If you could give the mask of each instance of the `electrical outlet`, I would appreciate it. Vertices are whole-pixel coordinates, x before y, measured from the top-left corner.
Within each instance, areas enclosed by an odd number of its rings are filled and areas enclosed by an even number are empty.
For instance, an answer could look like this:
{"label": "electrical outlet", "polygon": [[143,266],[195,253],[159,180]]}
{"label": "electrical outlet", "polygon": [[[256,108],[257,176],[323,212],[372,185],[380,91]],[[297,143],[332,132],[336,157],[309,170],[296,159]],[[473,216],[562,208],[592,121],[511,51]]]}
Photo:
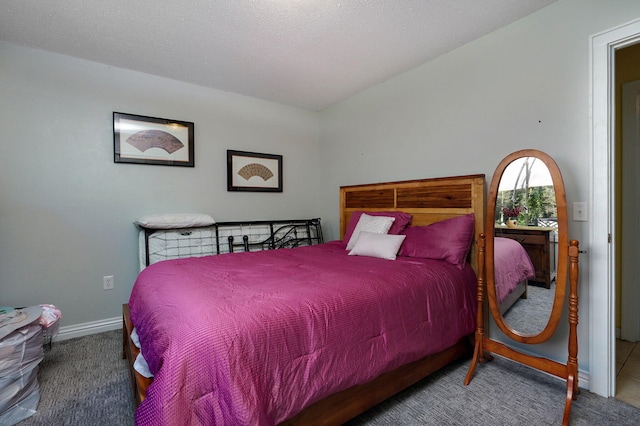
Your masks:
{"label": "electrical outlet", "polygon": [[110,290],[114,289],[114,276],[104,276],[103,279],[103,290]]}
{"label": "electrical outlet", "polygon": [[573,220],[576,221],[588,221],[587,203],[585,202],[574,202],[573,205]]}

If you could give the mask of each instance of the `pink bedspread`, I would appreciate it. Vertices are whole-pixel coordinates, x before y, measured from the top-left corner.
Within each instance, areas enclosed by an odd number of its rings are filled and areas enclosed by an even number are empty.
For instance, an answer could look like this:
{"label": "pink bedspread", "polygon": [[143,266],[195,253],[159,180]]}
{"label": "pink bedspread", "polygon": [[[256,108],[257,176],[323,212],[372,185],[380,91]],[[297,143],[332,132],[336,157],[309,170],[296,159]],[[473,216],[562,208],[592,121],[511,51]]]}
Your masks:
{"label": "pink bedspread", "polygon": [[155,378],[148,390],[146,399],[136,411],[136,425],[272,425],[288,419],[309,405],[333,393],[371,380],[384,372],[451,346],[475,328],[475,275],[468,265],[462,272],[452,265],[441,261],[405,258],[391,261],[368,257],[348,256],[340,242],[299,248],[173,260],[156,263],[146,268],[137,279],[130,298],[131,318],[140,338],[143,353]]}
{"label": "pink bedspread", "polygon": [[530,279],[535,278],[535,270],[529,256],[520,243],[512,239],[501,237],[494,237],[494,268],[497,298],[499,304],[512,292],[518,283],[526,279]]}

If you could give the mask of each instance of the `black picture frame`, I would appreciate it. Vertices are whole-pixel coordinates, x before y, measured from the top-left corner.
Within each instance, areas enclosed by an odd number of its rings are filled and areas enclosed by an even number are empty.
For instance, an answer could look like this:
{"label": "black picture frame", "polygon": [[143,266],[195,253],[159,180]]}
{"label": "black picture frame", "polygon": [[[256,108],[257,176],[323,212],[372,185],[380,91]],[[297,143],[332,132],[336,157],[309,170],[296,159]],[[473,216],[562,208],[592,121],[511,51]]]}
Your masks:
{"label": "black picture frame", "polygon": [[194,123],[183,121],[130,114],[117,112],[113,112],[114,152],[114,163],[125,163],[172,166],[194,167]]}
{"label": "black picture frame", "polygon": [[281,155],[231,150],[227,150],[227,191],[234,191],[259,192],[283,192],[283,156]]}

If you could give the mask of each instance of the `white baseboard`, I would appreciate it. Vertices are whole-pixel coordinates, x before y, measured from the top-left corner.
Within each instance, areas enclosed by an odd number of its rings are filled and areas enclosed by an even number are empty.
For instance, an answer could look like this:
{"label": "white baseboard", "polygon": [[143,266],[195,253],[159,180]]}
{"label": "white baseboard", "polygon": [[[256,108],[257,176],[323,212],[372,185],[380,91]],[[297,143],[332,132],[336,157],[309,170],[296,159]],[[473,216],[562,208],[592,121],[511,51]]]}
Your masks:
{"label": "white baseboard", "polygon": [[578,381],[579,387],[583,388],[588,390],[590,386],[589,383],[590,375],[589,373],[579,369],[578,374]]}
{"label": "white baseboard", "polygon": [[68,326],[60,327],[58,335],[52,341],[61,341],[103,332],[121,329],[123,321],[121,316],[112,318]]}

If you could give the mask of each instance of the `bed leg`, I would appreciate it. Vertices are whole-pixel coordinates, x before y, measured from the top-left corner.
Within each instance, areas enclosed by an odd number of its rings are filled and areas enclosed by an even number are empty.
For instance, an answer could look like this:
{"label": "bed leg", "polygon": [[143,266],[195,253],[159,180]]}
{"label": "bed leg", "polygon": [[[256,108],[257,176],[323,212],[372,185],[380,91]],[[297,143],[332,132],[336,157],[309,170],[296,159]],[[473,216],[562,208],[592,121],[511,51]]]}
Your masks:
{"label": "bed leg", "polygon": [[125,319],[123,314],[122,331],[123,344],[122,349],[122,359],[126,359],[127,357],[127,353],[126,349],[128,342],[129,336],[128,336],[126,324]]}

